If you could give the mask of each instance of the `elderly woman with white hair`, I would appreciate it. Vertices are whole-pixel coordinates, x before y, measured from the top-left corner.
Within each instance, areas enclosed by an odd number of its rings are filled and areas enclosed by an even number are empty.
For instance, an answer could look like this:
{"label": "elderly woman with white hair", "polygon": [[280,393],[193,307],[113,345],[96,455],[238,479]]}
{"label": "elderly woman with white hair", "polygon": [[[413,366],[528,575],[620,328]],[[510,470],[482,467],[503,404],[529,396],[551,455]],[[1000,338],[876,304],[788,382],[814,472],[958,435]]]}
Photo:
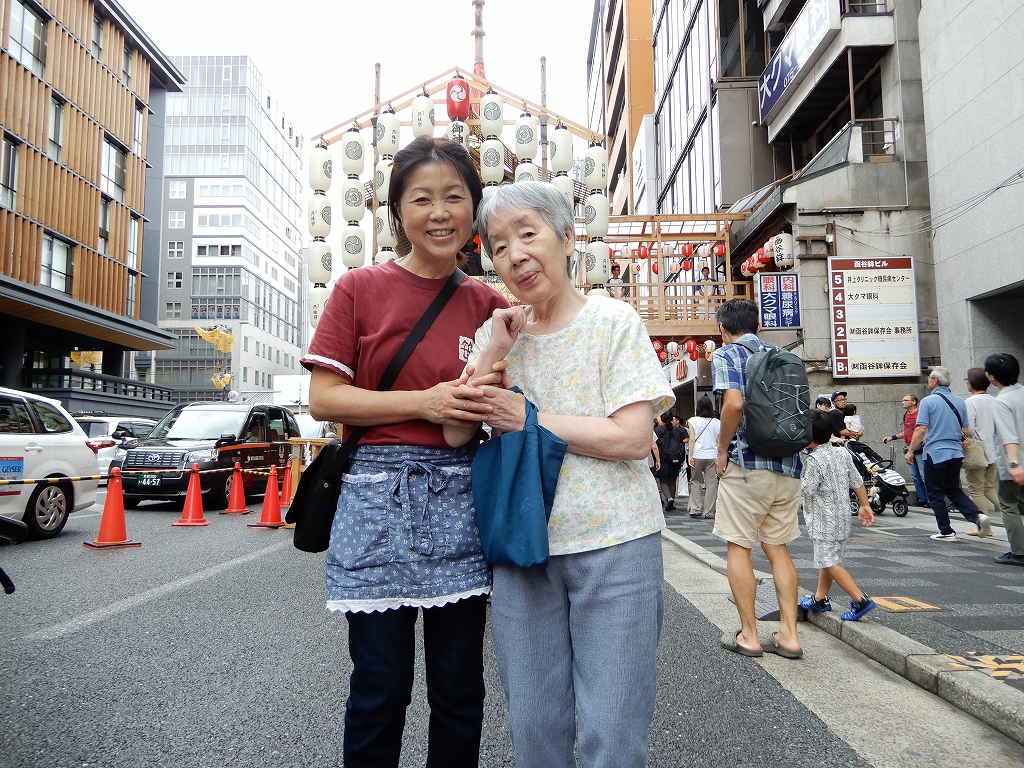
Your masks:
{"label": "elderly woman with white hair", "polygon": [[[656,652],[663,615],[663,571],[659,531],[665,526],[657,489],[645,462],[651,449],[651,420],[674,401],[639,315],[627,304],[604,297],[586,297],[575,287],[570,271],[574,253],[574,218],[566,199],[550,183],[522,182],[499,187],[479,208],[477,223],[481,244],[500,277],[522,306],[496,311],[477,333],[470,361],[482,373],[504,359],[507,376],[539,408],[538,422],[568,443],[548,526],[549,564],[527,568],[495,564],[492,600],[492,621],[500,675],[506,695],[516,762],[518,768],[575,768],[575,741],[584,768],[645,766],[656,693]],[[521,430],[525,419],[524,395],[495,387],[466,387],[492,407],[486,422],[501,433]],[[444,428],[449,445],[459,445],[472,437],[476,424]]]}

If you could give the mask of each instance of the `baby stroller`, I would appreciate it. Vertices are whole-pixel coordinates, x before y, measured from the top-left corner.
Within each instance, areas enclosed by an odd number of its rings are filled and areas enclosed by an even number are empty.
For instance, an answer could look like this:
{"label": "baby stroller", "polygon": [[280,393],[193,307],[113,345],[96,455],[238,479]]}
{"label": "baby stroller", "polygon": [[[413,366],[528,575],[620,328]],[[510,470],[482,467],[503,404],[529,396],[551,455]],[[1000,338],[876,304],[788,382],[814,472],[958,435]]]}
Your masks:
{"label": "baby stroller", "polygon": [[[872,511],[879,515],[885,508],[887,504],[891,504],[892,511],[898,517],[907,516],[909,509],[907,498],[909,494],[905,480],[899,473],[892,469],[893,458],[884,459],[867,444],[859,441],[849,440],[845,446],[853,458],[855,465],[862,476]],[[856,496],[851,490],[851,512],[856,516],[859,506]]]}

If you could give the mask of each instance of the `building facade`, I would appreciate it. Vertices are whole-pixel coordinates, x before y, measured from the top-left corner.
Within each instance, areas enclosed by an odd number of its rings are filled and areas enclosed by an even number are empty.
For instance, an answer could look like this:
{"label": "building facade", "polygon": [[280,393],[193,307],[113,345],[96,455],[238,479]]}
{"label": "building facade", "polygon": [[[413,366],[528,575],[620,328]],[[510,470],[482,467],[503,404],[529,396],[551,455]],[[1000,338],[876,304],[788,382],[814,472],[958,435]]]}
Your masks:
{"label": "building facade", "polygon": [[[272,390],[274,375],[297,372],[301,333],[299,265],[302,233],[300,154],[303,139],[266,88],[253,62],[246,56],[191,56],[172,59],[190,80],[182,92],[168,97],[159,305],[160,326],[175,337],[175,348],[157,353],[153,361],[137,358],[140,369],[155,363],[155,382],[173,388],[178,400],[218,400],[234,389],[244,400]],[[229,331],[235,337],[227,352],[205,340],[196,329]]]}
{"label": "building facade", "polygon": [[[163,393],[122,378],[126,351],[168,348],[172,339],[157,328],[155,307],[147,298],[143,275],[156,271],[159,257],[147,229],[160,214],[158,191],[163,159],[162,131],[164,94],[179,91],[184,77],[116,2],[109,0],[0,0],[3,48],[0,54],[0,122],[4,131],[0,163],[0,324],[4,329],[4,344],[0,346],[0,384],[11,387],[40,389],[60,398],[72,409],[131,404],[133,411],[166,411],[166,407]],[[75,357],[92,361],[87,364],[72,363],[72,352]]]}

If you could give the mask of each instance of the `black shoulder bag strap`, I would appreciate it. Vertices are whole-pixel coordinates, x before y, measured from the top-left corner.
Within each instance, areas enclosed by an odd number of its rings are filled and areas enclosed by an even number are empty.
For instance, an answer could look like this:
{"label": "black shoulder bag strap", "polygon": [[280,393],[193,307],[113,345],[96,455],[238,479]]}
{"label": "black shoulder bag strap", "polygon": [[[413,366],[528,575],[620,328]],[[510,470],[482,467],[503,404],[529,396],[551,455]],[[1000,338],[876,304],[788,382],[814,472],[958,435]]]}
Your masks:
{"label": "black shoulder bag strap", "polygon": [[962,431],[964,428],[964,424],[958,410],[950,400],[949,400],[941,393],[936,392],[935,394],[939,396],[949,407],[954,413],[960,425]]}
{"label": "black shoulder bag strap", "polygon": [[[413,351],[466,277],[465,273],[457,268],[410,332],[387,366],[375,391],[388,391],[393,386],[398,375]],[[340,474],[357,444],[366,433],[368,427],[354,427],[335,459],[335,466],[331,467],[332,475]]]}

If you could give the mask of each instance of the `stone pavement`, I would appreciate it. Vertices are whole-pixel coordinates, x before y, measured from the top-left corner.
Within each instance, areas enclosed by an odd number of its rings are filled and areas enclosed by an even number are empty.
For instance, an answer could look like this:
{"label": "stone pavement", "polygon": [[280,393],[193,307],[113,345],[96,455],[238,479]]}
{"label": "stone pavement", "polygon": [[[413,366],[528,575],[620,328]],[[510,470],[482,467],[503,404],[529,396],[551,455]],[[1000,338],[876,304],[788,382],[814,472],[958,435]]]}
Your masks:
{"label": "stone pavement", "polygon": [[[933,516],[924,508],[912,508],[906,519],[895,518],[889,510],[876,517],[875,525],[865,529],[856,521],[843,564],[866,593],[886,601],[860,621],[879,623],[942,654],[961,658],[963,663],[1024,692],[1024,568],[995,564],[992,557],[1009,550],[1002,526],[994,526],[995,537],[982,540],[962,534],[956,543],[930,540],[929,534],[937,531]],[[713,520],[691,520],[682,509],[665,514],[669,529],[720,557],[726,557],[726,543],[712,535]],[[802,536],[789,546],[803,589],[814,591],[818,570],[813,566],[812,547],[801,518]],[[833,612],[845,610],[849,599],[837,585],[832,590]],[[759,548],[753,550],[754,569],[770,573],[769,564]],[[960,534],[974,527],[961,519],[952,523]]]}

